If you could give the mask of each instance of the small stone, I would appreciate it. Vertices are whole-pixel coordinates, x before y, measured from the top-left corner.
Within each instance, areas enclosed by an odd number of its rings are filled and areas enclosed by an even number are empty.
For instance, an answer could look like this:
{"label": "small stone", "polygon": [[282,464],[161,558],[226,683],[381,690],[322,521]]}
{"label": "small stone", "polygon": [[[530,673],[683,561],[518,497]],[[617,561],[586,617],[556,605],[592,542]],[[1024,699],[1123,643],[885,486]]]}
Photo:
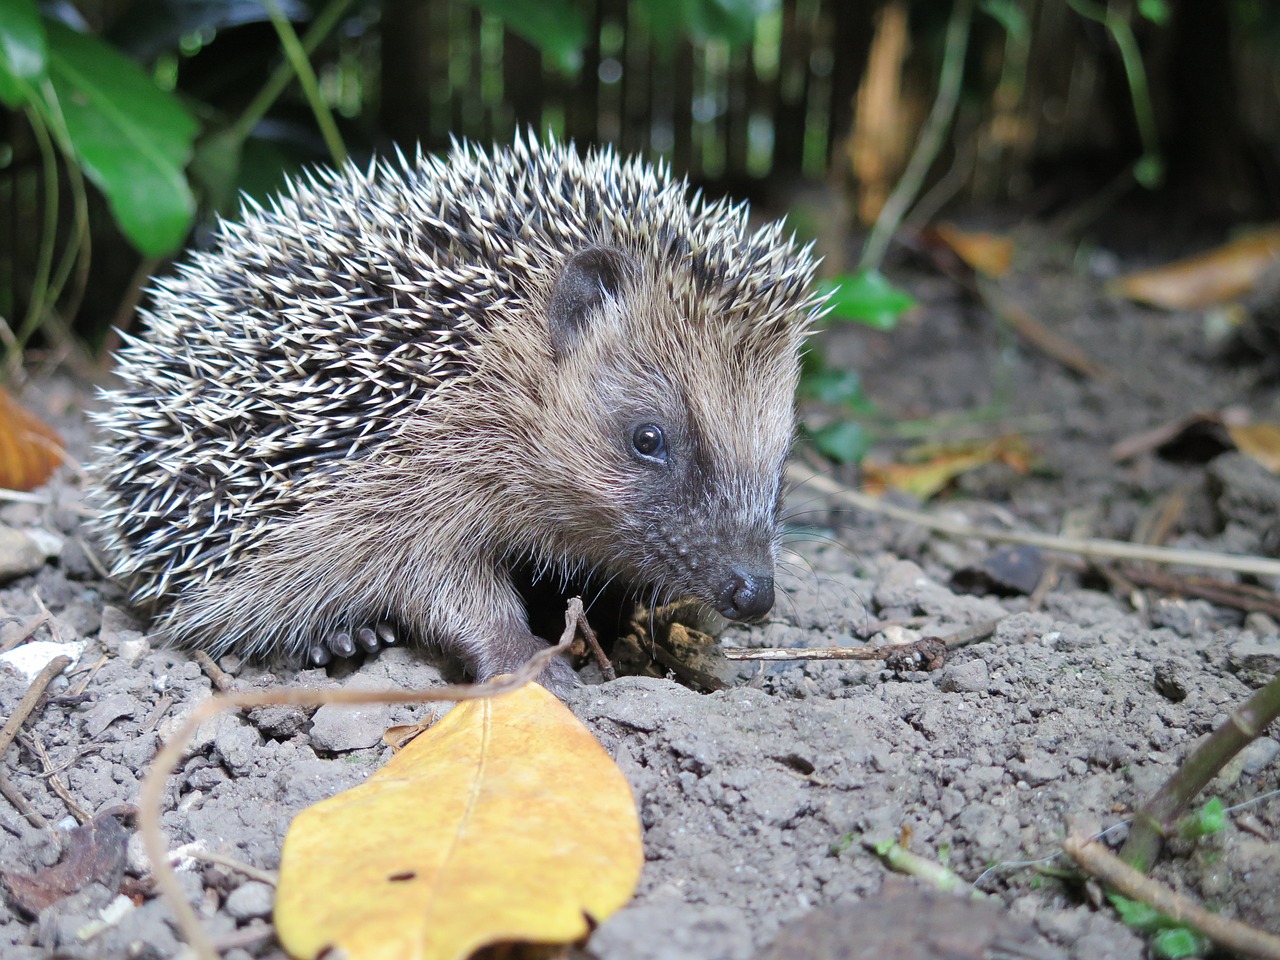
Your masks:
{"label": "small stone", "polygon": [[313,714],[310,735],[312,746],[319,751],[336,753],[371,747],[380,743],[384,732],[390,723],[389,708],[385,705],[374,704],[354,706],[324,704]]}
{"label": "small stone", "polygon": [[1062,778],[1065,774],[1065,769],[1061,764],[1047,755],[1035,754],[1022,761],[1012,761],[1009,765],[1010,772],[1018,779],[1026,782],[1029,786],[1036,787]]}
{"label": "small stone", "polygon": [[1272,636],[1261,638],[1246,633],[1228,649],[1228,667],[1251,687],[1258,688],[1263,686],[1280,673],[1280,637]]}
{"label": "small stone", "polygon": [[251,881],[243,884],[231,892],[226,899],[225,908],[230,915],[240,921],[270,916],[275,893],[270,885],[257,881]]}
{"label": "small stone", "polygon": [[1167,657],[1156,662],[1153,669],[1155,690],[1175,704],[1187,698],[1189,690],[1188,680],[1192,664],[1181,657]]}
{"label": "small stone", "polygon": [[938,682],[940,690],[944,692],[980,692],[988,688],[990,678],[987,664],[982,659],[975,659],[964,663],[953,664],[945,668]]}
{"label": "small stone", "polygon": [[249,721],[263,734],[274,739],[289,739],[302,731],[308,719],[308,711],[296,705],[263,706],[252,710],[248,714]]}
{"label": "small stone", "polygon": [[140,705],[136,698],[128,694],[120,693],[111,695],[97,703],[84,713],[82,720],[86,733],[92,738],[97,738],[111,723],[120,718],[136,716]]}
{"label": "small stone", "polygon": [[7,526],[0,526],[0,584],[36,572],[44,565],[46,554],[37,542],[24,533]]}
{"label": "small stone", "polygon": [[1253,741],[1243,748],[1241,753],[1243,772],[1251,776],[1259,774],[1280,756],[1280,741],[1267,737],[1261,737]]}

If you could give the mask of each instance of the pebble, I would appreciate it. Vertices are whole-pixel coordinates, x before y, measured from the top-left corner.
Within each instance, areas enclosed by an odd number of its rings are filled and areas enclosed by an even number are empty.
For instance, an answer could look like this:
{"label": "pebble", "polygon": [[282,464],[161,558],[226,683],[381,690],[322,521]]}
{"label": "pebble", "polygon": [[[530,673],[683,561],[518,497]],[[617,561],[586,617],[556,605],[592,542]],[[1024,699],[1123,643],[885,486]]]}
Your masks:
{"label": "pebble", "polygon": [[274,890],[269,884],[258,881],[249,881],[238,887],[229,894],[225,903],[225,910],[237,920],[241,921],[270,916],[274,899]]}
{"label": "pebble", "polygon": [[0,584],[36,572],[45,564],[46,553],[36,541],[25,533],[7,526],[0,526]]}

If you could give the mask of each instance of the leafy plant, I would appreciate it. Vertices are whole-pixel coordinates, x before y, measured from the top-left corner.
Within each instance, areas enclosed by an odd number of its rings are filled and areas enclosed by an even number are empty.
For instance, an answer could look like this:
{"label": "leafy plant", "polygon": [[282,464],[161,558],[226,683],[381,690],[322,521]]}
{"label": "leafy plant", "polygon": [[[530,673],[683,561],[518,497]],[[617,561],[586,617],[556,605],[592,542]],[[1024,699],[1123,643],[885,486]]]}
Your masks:
{"label": "leafy plant", "polygon": [[1138,932],[1152,934],[1151,944],[1154,955],[1175,960],[1181,958],[1202,956],[1209,949],[1209,941],[1197,931],[1180,923],[1148,904],[1116,894],[1109,894],[1108,898],[1126,925]]}
{"label": "leafy plant", "polygon": [[1177,823],[1177,832],[1185,839],[1195,840],[1224,831],[1227,823],[1223,804],[1220,798],[1215,797],[1208,800],[1203,806],[1189,814]]}

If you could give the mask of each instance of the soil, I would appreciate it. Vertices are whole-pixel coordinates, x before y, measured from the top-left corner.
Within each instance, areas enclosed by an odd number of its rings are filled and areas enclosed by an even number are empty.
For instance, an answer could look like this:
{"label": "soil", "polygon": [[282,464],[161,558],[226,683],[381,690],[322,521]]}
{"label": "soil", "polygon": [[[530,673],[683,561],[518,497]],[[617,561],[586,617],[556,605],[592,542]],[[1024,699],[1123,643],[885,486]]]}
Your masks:
{"label": "soil", "polygon": [[[1132,811],[1176,770],[1191,748],[1280,668],[1280,629],[1270,617],[1139,588],[1063,556],[1055,586],[1035,606],[1016,583],[998,596],[971,574],[998,550],[840,508],[802,487],[789,498],[788,544],[775,615],[764,626],[728,629],[723,644],[818,648],[943,636],[995,618],[991,636],[950,651],[938,670],[888,670],[882,662],[786,662],[740,668],[731,687],[707,694],[660,676],[587,684],[568,701],[626,772],[642,817],[647,864],[634,902],[597,929],[580,953],[601,960],[782,957],[962,957],[999,956],[1135,960],[1149,949],[1056,855],[1067,832],[1102,833],[1115,846]],[[829,361],[863,370],[865,391],[892,424],[961,412],[947,435],[1021,433],[1035,456],[1030,473],[997,463],[966,474],[929,508],[971,522],[1132,540],[1165,515],[1167,545],[1273,555],[1280,544],[1280,480],[1224,443],[1220,430],[1116,462],[1113,443],[1198,411],[1243,407],[1257,419],[1280,420],[1280,392],[1266,364],[1212,339],[1212,315],[1153,311],[1107,298],[1105,281],[1133,263],[1103,249],[1070,248],[1023,226],[1014,272],[1000,282],[1005,294],[1106,367],[1104,376],[1080,376],[1024,342],[953,282],[904,264],[895,274],[922,304],[890,334],[842,326],[822,341]],[[39,501],[0,506],[0,523],[34,533],[41,551],[28,571],[0,589],[0,642],[45,606],[55,618],[34,640],[67,644],[75,661],[4,756],[3,776],[50,825],[41,829],[0,799],[0,860],[6,873],[30,873],[55,864],[74,824],[68,802],[89,814],[136,801],[141,775],[160,742],[213,687],[190,654],[154,645],[117,587],[101,579],[80,530],[80,489],[70,472],[41,490]],[[386,759],[382,729],[423,715],[424,707],[267,709],[206,724],[167,791],[168,839],[272,871],[291,816],[305,806],[360,782]],[[181,949],[164,903],[147,897],[139,838],[126,830],[104,845],[116,851],[86,885],[30,915],[11,897],[0,904],[0,957],[171,957]],[[1275,797],[1231,812],[1224,831],[1165,850],[1154,876],[1226,915],[1280,934],[1280,801]],[[234,958],[283,956],[270,931],[270,887],[223,866],[193,862],[180,876],[214,935]],[[227,657],[219,665],[242,686],[417,687],[441,682],[431,652],[393,647],[363,662],[277,673]],[[958,906],[890,873],[864,842],[895,839],[994,895],[984,907]],[[1276,789],[1280,780],[1280,732],[1274,728],[1236,758],[1207,792],[1237,806]],[[90,449],[78,386],[55,379],[35,384],[24,400],[55,421],[81,457]],[[30,680],[12,666],[0,670],[0,712],[11,714]],[[886,456],[898,444],[888,435],[875,452]],[[1020,556],[1036,572],[1045,556]]]}

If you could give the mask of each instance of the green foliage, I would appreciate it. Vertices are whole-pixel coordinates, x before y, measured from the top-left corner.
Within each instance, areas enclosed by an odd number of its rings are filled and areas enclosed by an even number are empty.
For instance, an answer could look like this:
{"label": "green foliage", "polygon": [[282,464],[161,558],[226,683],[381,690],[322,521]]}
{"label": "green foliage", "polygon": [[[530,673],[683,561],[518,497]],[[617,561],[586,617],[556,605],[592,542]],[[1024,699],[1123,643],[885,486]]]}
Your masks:
{"label": "green foliage", "polygon": [[762,17],[778,8],[780,0],[640,0],[636,11],[644,18],[655,37],[668,42],[673,42],[687,33],[700,40],[721,39],[733,47],[745,44],[752,39],[757,23]]}
{"label": "green foliage", "polygon": [[1225,830],[1227,822],[1223,804],[1220,798],[1215,797],[1208,800],[1203,806],[1189,814],[1179,822],[1177,828],[1179,835],[1186,839],[1199,839]]}
{"label": "green foliage", "polygon": [[33,0],[9,0],[0,7],[0,47],[7,55],[0,59],[0,95],[10,106],[27,108],[33,122],[48,130],[64,156],[101,189],[126,237],[145,255],[161,255],[181,245],[194,218],[195,203],[184,173],[198,124],[178,99],[158,88],[151,77],[104,42],[38,16]]}
{"label": "green foliage", "polygon": [[184,172],[197,128],[197,122],[176,98],[158,88],[152,78],[105,43],[52,22],[47,25],[49,45],[49,77],[56,99],[40,101],[52,121],[60,108],[66,139],[63,149],[80,164],[87,177],[103,191],[123,232],[142,253],[153,256],[170,252],[182,244],[194,218],[195,202]]}
{"label": "green foliage", "polygon": [[858,322],[882,330],[893,330],[900,315],[916,305],[916,301],[907,293],[894,286],[877,270],[865,270],[857,274],[844,275],[832,281],[822,281],[820,291],[829,296],[830,316],[839,320]]}
{"label": "green foliage", "polygon": [[10,107],[17,108],[26,102],[26,91],[44,78],[47,67],[47,46],[43,29],[34,0],[7,0],[0,4],[0,100]]}
{"label": "green foliage", "polygon": [[[812,349],[804,355],[798,397],[802,400],[860,414],[873,413],[874,407],[862,391],[860,378],[856,372],[829,367],[819,351]],[[851,418],[843,416],[821,427],[815,428],[805,425],[802,430],[821,453],[837,463],[846,464],[860,461],[868,450],[874,437],[862,424]]]}
{"label": "green foliage", "polygon": [[570,0],[540,0],[536,3],[530,3],[525,0],[467,0],[483,11],[502,20],[510,29],[524,38],[553,60],[563,73],[574,73],[581,67],[583,50],[589,37],[587,19],[580,5]]}
{"label": "green foliage", "polygon": [[1181,924],[1150,905],[1115,894],[1109,894],[1108,898],[1125,924],[1138,932],[1153,934],[1151,944],[1153,952],[1156,956],[1172,959],[1200,956],[1209,950],[1209,942],[1204,936],[1194,929]]}
{"label": "green foliage", "polygon": [[865,456],[871,445],[873,438],[865,426],[855,421],[843,419],[815,429],[805,427],[804,430],[818,450],[833,461],[842,465],[859,462]]}

